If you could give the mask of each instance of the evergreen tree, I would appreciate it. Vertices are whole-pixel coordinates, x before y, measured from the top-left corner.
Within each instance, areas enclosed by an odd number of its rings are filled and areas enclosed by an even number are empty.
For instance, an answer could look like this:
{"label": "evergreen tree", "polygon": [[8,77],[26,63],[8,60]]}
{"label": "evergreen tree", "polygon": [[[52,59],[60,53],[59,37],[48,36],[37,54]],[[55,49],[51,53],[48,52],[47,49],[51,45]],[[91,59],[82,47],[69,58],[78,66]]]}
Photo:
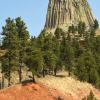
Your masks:
{"label": "evergreen tree", "polygon": [[93,25],[94,30],[98,29],[99,28],[99,24],[97,20],[94,21],[94,27]]}
{"label": "evergreen tree", "polygon": [[87,96],[87,100],[97,100],[94,95],[92,91],[90,91],[90,93],[88,97]]}
{"label": "evergreen tree", "polygon": [[68,33],[70,33],[75,34],[75,33],[77,30],[77,28],[73,25],[71,26],[69,26]]}
{"label": "evergreen tree", "polygon": [[78,78],[82,81],[86,81],[93,84],[94,85],[98,86],[99,82],[99,78],[97,70],[96,63],[94,57],[90,51],[85,51],[79,58],[77,66],[77,74]]}
{"label": "evergreen tree", "polygon": [[19,46],[18,44],[19,48],[18,47],[19,51],[19,67],[18,71],[19,75],[19,81],[21,84],[22,78],[22,72],[23,62],[25,54],[25,51],[28,45],[29,41],[29,31],[28,33],[27,28],[25,24],[21,18],[19,17],[15,19],[16,23],[16,31],[18,32]]}
{"label": "evergreen tree", "polygon": [[45,46],[45,42],[46,34],[48,34],[47,31],[46,33],[44,29],[40,34],[37,39],[37,44],[39,48],[41,48],[42,51],[46,50],[45,49],[44,44]]}
{"label": "evergreen tree", "polygon": [[75,38],[72,42],[72,46],[74,51],[74,56],[76,59],[82,54],[84,50],[82,46],[78,40],[76,39]]}
{"label": "evergreen tree", "polygon": [[54,36],[52,40],[53,44],[52,48],[54,55],[55,53],[56,59],[56,65],[54,69],[54,73],[56,77],[57,71],[62,69],[60,57],[60,40],[58,39]]}
{"label": "evergreen tree", "polygon": [[78,27],[78,33],[80,37],[84,36],[86,29],[85,23],[83,22],[79,22]]}
{"label": "evergreen tree", "polygon": [[67,37],[63,37],[61,44],[61,56],[60,54],[62,61],[62,62],[65,67],[68,71],[69,73],[69,77],[70,75],[72,70],[74,58],[74,53],[70,39],[70,37],[66,38]]}
{"label": "evergreen tree", "polygon": [[90,94],[86,97],[81,100],[97,100],[94,95],[92,91],[90,91]]}
{"label": "evergreen tree", "polygon": [[43,56],[40,50],[41,49],[31,47],[30,46],[28,50],[27,48],[27,56],[25,60],[25,63],[32,73],[33,78],[33,82],[37,82],[35,80],[35,75],[38,75],[40,70],[40,73],[43,69],[44,65],[44,61]]}
{"label": "evergreen tree", "polygon": [[58,28],[56,29],[54,34],[57,39],[60,39],[61,37],[61,35],[62,37],[64,33],[62,29],[60,28]]}
{"label": "evergreen tree", "polygon": [[12,21],[9,17],[6,21],[6,25],[1,29],[3,29],[2,33],[3,37],[3,41],[2,44],[3,48],[7,51],[6,52],[2,59],[2,67],[4,67],[2,71],[6,76],[6,77],[8,80],[8,86],[12,85],[10,83],[11,76],[11,72],[14,70],[15,71],[18,65],[18,41],[16,29],[16,25],[15,24],[13,19]]}
{"label": "evergreen tree", "polygon": [[49,69],[49,73],[50,75],[50,71],[54,71],[54,69],[56,66],[56,59],[57,59],[55,54],[51,51],[47,50],[49,51],[45,51],[44,54],[44,60],[46,67],[46,69]]}

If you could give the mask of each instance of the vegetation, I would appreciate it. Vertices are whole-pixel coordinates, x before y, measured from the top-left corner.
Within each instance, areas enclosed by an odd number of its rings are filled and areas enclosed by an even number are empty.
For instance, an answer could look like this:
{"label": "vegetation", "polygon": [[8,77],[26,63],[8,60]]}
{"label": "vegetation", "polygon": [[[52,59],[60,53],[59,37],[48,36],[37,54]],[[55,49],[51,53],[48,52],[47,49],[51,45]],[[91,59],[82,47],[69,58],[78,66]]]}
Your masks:
{"label": "vegetation", "polygon": [[94,95],[92,91],[90,91],[90,94],[86,97],[88,98],[84,98],[81,100],[97,100]]}
{"label": "vegetation", "polygon": [[[56,77],[57,72],[62,69],[66,70],[69,74],[69,76],[73,75],[74,73],[78,79],[82,81],[86,81],[94,85],[98,88],[100,88],[100,36],[96,37],[95,35],[95,31],[98,27],[98,23],[96,20],[94,25],[91,29],[87,31],[86,28],[85,24],[81,21],[77,27],[73,25],[69,27],[69,28],[68,32],[64,32],[61,28],[57,28],[54,34],[54,37],[52,34],[48,34],[45,30],[42,31],[38,37],[32,37],[30,38],[26,25],[23,20],[19,17],[14,20],[14,19],[9,18],[6,20],[6,24],[2,29],[2,34],[1,34],[3,38],[2,41],[2,46],[1,44],[2,49],[6,50],[5,54],[1,57],[1,59],[2,81],[5,77],[8,81],[8,86],[12,85],[11,84],[10,78],[11,80],[11,73],[18,71],[19,77],[19,83],[23,82],[22,81],[22,69],[26,66],[32,73],[32,78],[34,83],[35,81],[35,77],[33,76],[37,75],[45,77],[46,74],[55,75]],[[70,33],[75,34],[74,35],[74,39]],[[78,32],[78,36],[75,35]],[[4,81],[1,83],[4,84]]]}

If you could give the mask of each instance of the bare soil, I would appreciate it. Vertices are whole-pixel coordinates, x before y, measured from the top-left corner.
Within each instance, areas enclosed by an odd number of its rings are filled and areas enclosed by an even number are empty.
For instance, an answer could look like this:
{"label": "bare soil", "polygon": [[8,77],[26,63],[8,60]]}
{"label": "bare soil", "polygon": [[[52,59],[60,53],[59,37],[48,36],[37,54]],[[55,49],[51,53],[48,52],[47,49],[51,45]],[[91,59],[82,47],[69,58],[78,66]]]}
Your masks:
{"label": "bare soil", "polygon": [[92,90],[95,95],[95,97],[99,100],[100,100],[100,92],[99,90],[94,88],[91,84],[81,82],[74,78],[70,77],[67,76],[69,75],[65,72],[61,72],[59,73],[58,73],[56,77],[54,76],[50,76],[48,75],[44,78],[36,78],[37,84],[30,83],[26,83],[21,85],[21,84],[7,88],[0,91],[0,100],[81,100],[82,98],[87,96],[90,92]]}

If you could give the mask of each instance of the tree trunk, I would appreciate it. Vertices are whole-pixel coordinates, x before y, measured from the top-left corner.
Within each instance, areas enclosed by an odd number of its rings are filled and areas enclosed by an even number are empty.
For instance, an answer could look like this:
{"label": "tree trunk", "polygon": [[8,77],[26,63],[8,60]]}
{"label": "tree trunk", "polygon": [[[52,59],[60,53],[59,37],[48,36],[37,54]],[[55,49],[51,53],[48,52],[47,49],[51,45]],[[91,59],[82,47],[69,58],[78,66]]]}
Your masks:
{"label": "tree trunk", "polygon": [[[9,60],[8,73],[8,88],[11,84],[10,85],[11,78],[11,58],[9,55]],[[9,54],[10,55],[10,51]]]}
{"label": "tree trunk", "polygon": [[45,77],[45,69],[43,67],[42,75],[43,73],[43,77]]}
{"label": "tree trunk", "polygon": [[49,76],[51,73],[51,69],[49,67]]}
{"label": "tree trunk", "polygon": [[57,68],[54,68],[54,74],[56,77],[57,69]]}
{"label": "tree trunk", "polygon": [[91,77],[90,70],[90,66],[89,68],[89,83],[91,83]]}
{"label": "tree trunk", "polygon": [[72,67],[68,66],[68,75],[70,78],[71,74],[71,68]]}
{"label": "tree trunk", "polygon": [[70,67],[68,69],[68,76],[70,77],[71,74]]}
{"label": "tree trunk", "polygon": [[8,87],[12,85],[10,83],[11,81],[11,72],[9,70],[8,82]]}
{"label": "tree trunk", "polygon": [[68,76],[70,77],[71,75],[70,69],[69,72]]}
{"label": "tree trunk", "polygon": [[22,81],[22,70],[23,58],[23,52],[22,48],[20,48],[19,55],[19,70],[18,68],[19,74],[19,83],[23,82]]}
{"label": "tree trunk", "polygon": [[1,88],[2,90],[4,87],[4,73],[2,71],[2,77]]}
{"label": "tree trunk", "polygon": [[33,83],[36,83],[34,74],[33,73],[33,78],[32,79]]}
{"label": "tree trunk", "polygon": [[19,68],[19,83],[23,82],[22,81],[22,63],[20,63]]}

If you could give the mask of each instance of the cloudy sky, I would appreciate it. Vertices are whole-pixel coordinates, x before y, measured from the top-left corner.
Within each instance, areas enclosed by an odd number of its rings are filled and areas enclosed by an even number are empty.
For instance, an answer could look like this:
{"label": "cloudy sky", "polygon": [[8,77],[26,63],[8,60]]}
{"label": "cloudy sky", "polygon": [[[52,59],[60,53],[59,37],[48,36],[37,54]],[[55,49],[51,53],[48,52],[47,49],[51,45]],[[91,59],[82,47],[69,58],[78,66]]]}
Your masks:
{"label": "cloudy sky", "polygon": [[[40,33],[44,26],[46,17],[48,2],[50,0],[0,0],[0,32],[2,31],[2,27],[5,23],[5,19],[8,17],[15,18],[19,16],[21,16],[23,20],[24,20],[27,25],[29,31],[31,35],[35,35],[36,36]],[[93,11],[94,16],[98,19],[98,20],[100,24],[100,0],[88,0],[89,4],[90,4],[91,8]]]}

